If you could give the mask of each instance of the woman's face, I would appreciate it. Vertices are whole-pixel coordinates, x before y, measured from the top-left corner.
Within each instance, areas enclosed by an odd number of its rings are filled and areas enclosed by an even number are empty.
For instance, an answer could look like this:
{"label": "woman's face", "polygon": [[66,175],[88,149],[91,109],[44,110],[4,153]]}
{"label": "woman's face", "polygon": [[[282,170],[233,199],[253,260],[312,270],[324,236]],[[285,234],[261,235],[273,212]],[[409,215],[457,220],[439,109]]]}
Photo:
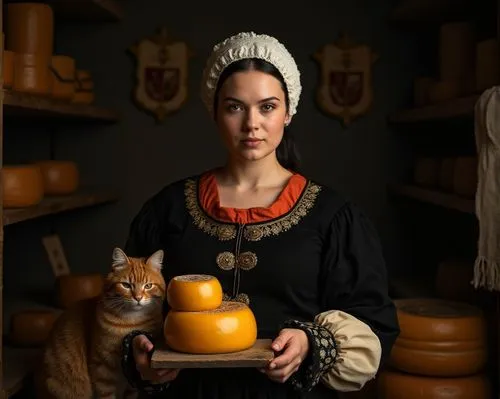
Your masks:
{"label": "woman's face", "polygon": [[231,157],[242,160],[255,161],[265,158],[272,154],[275,156],[275,151],[282,139],[285,125],[288,120],[288,116],[284,92],[279,81],[271,75],[255,70],[233,73],[226,80],[219,90],[217,109],[217,122],[222,138],[230,153]]}

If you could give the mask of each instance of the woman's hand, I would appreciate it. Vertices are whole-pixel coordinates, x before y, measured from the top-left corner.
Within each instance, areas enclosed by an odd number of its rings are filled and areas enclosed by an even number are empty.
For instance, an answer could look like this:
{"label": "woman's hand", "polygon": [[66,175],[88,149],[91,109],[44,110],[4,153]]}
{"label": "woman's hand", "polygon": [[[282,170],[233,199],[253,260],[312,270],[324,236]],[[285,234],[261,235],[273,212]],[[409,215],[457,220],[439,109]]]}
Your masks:
{"label": "woman's hand", "polygon": [[283,383],[288,380],[289,377],[298,370],[302,362],[307,356],[309,349],[309,343],[308,338],[305,332],[299,329],[284,328],[272,343],[271,347],[276,352],[282,352],[271,361],[267,368],[259,369],[274,381]]}
{"label": "woman's hand", "polygon": [[140,374],[142,379],[150,381],[155,384],[161,384],[172,381],[177,377],[179,370],[177,369],[152,369],[150,366],[150,362],[148,353],[153,349],[153,345],[145,335],[138,335],[132,340],[133,354],[137,369]]}

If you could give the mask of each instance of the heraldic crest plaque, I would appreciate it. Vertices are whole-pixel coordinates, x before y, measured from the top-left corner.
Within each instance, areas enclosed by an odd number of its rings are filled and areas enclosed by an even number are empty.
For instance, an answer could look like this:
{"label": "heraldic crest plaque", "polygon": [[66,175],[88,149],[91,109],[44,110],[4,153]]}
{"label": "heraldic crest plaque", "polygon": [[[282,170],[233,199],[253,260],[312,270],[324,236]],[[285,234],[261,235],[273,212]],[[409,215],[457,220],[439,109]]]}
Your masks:
{"label": "heraldic crest plaque", "polygon": [[314,59],[320,63],[321,69],[321,80],[317,90],[316,96],[319,107],[326,113],[342,119],[344,125],[348,125],[356,118],[367,112],[371,106],[373,99],[372,74],[372,64],[378,59],[378,55],[372,52],[368,46],[355,43],[343,33],[338,40],[330,44],[325,45],[320,51],[314,54]]}
{"label": "heraldic crest plaque", "polygon": [[192,55],[185,42],[175,41],[167,34],[167,30],[164,26],[157,34],[142,40],[129,49],[137,59],[136,74],[136,84],[134,90],[134,98],[138,106],[155,115],[156,119],[161,122],[167,115],[179,109],[187,99],[188,60]]}

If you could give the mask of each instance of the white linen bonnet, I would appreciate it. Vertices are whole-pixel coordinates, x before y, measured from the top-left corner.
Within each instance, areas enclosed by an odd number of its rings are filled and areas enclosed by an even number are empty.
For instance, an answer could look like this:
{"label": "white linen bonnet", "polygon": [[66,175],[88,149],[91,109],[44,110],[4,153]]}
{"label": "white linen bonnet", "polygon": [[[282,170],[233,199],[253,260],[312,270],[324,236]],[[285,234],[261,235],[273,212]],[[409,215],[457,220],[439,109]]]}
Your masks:
{"label": "white linen bonnet", "polygon": [[300,73],[296,64],[293,58],[287,49],[275,38],[271,36],[263,34],[257,34],[253,32],[241,32],[224,40],[214,46],[211,56],[208,59],[203,74],[201,93],[202,100],[211,115],[213,116],[214,106],[214,97],[219,77],[225,68],[232,63],[243,59],[254,58],[262,59],[274,65],[279,71],[284,79],[288,91],[289,103],[289,114],[291,118],[297,111],[297,107],[302,89],[300,81]]}

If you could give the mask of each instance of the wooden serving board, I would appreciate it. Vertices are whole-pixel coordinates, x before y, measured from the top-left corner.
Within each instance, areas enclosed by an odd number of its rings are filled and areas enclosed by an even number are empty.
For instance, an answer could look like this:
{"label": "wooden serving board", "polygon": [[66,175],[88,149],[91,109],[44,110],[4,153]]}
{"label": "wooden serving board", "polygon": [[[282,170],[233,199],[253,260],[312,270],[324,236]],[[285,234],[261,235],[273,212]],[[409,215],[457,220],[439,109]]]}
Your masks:
{"label": "wooden serving board", "polygon": [[220,354],[187,354],[174,351],[166,347],[160,347],[154,351],[151,360],[151,368],[219,368],[250,367],[265,367],[274,357],[274,352],[271,348],[271,339],[258,339],[253,347],[246,350],[232,353]]}

